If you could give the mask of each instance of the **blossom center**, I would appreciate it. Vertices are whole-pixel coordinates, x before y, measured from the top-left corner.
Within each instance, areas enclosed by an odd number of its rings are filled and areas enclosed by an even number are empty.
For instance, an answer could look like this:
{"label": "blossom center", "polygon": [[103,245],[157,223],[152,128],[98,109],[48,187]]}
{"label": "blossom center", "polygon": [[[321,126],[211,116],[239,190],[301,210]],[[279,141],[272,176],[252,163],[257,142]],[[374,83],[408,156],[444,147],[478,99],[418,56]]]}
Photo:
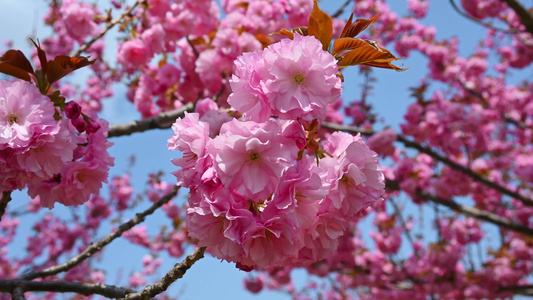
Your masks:
{"label": "blossom center", "polygon": [[192,161],[196,161],[198,157],[196,154],[191,151],[192,152],[184,152],[182,157],[186,159],[188,162]]}
{"label": "blossom center", "polygon": [[12,113],[8,116],[7,120],[11,126],[14,123],[16,123],[18,119],[17,115],[14,114],[16,113]]}
{"label": "blossom center", "polygon": [[356,187],[355,181],[351,178],[345,175],[344,174],[340,181],[344,184],[346,188],[355,187]]}
{"label": "blossom center", "polygon": [[298,85],[304,84],[302,83],[305,81],[305,77],[301,73],[297,73],[293,78],[294,82]]}
{"label": "blossom center", "polygon": [[256,151],[251,151],[248,155],[246,162],[256,162],[260,160],[260,156],[258,152]]}

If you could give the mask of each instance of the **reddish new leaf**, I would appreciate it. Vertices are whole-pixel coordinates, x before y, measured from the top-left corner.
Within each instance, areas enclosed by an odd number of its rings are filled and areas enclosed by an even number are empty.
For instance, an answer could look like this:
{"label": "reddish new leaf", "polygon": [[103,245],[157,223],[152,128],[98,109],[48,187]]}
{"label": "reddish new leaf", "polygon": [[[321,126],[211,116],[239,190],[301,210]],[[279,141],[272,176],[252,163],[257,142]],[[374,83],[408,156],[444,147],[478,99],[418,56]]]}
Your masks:
{"label": "reddish new leaf", "polygon": [[314,36],[321,42],[323,46],[323,50],[327,51],[333,37],[333,33],[332,20],[330,16],[326,13],[319,9],[318,5],[316,1],[314,1],[314,6],[308,21],[308,34]]}
{"label": "reddish new leaf", "polygon": [[289,38],[292,39],[294,38],[294,33],[297,33],[303,36],[309,36],[308,27],[304,26],[300,26],[302,27],[297,27],[289,30],[284,28],[271,34],[279,34],[284,35]]}
{"label": "reddish new leaf", "polygon": [[371,19],[370,20],[366,19],[358,19],[353,23],[351,22],[353,17],[353,12],[346,24],[341,33],[340,38],[348,37],[353,38],[363,31],[370,25],[376,21],[379,15],[379,13],[378,13]]}
{"label": "reddish new leaf", "polygon": [[367,43],[367,44],[360,47],[345,54],[340,62],[342,66],[358,65],[361,64],[376,67],[391,69],[398,71],[403,71],[408,68],[400,68],[391,64],[392,61],[400,60],[402,58],[397,58],[387,50]]}
{"label": "reddish new leaf", "polygon": [[[262,48],[265,48],[272,44],[274,41],[273,39],[268,36],[264,34],[258,33],[259,34],[255,34],[255,38],[262,44]],[[250,51],[247,49],[243,49],[244,52]]]}
{"label": "reddish new leaf", "polygon": [[47,59],[45,51],[41,49],[40,44],[38,44],[32,39],[30,39],[37,49],[37,52],[40,63],[41,64],[42,74],[46,74],[47,70]]}
{"label": "reddish new leaf", "polygon": [[53,83],[75,70],[86,66],[94,63],[95,60],[90,61],[85,57],[72,57],[64,55],[60,55],[55,57],[53,61],[49,61],[47,64],[47,77],[49,84]]}
{"label": "reddish new leaf", "polygon": [[9,75],[13,76],[26,81],[31,81],[30,74],[34,74],[34,71],[29,61],[20,50],[8,50],[0,59],[0,72]]}
{"label": "reddish new leaf", "polygon": [[375,41],[365,40],[357,38],[348,38],[344,37],[346,38],[340,38],[334,41],[334,49],[333,53],[336,54],[340,53],[343,51],[353,50],[358,48],[364,46],[370,45],[379,50],[379,47],[377,47],[377,43]]}

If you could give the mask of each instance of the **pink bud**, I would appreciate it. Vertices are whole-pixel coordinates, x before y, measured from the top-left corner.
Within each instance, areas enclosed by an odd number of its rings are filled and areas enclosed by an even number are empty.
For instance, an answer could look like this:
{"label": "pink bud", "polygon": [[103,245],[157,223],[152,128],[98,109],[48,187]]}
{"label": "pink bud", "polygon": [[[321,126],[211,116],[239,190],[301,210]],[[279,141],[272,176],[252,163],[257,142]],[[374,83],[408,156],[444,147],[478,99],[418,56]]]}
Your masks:
{"label": "pink bud", "polygon": [[65,105],[65,111],[67,118],[71,119],[72,120],[78,119],[81,113],[82,108],[81,107],[78,103],[74,101],[71,101]]}
{"label": "pink bud", "polygon": [[79,117],[80,118],[75,119],[71,119],[71,121],[74,126],[80,133],[84,132],[87,128],[87,124],[84,119]]}
{"label": "pink bud", "polygon": [[94,133],[100,129],[100,124],[95,121],[91,119],[89,119],[87,123],[87,133],[92,134],[90,133]]}

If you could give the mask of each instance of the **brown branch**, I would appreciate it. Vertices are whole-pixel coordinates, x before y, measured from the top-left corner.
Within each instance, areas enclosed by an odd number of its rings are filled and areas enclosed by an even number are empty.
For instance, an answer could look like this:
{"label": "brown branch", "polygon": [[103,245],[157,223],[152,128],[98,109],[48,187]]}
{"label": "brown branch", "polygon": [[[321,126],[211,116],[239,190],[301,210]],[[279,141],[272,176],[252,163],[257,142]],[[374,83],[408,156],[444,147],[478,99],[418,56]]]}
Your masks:
{"label": "brown branch", "polygon": [[[459,204],[452,199],[444,199],[432,194],[419,190],[416,191],[416,196],[440,205],[445,206],[457,212],[459,212],[471,217],[491,223],[498,226],[515,232],[524,234],[529,236],[533,236],[533,229],[508,219],[502,217],[496,214],[472,207]],[[386,186],[389,191],[396,191],[400,189],[397,181],[386,179]]]}
{"label": "brown branch", "polygon": [[[413,236],[412,238],[410,231],[411,232],[408,228],[398,205],[393,201],[391,197],[389,197],[389,201],[393,207],[395,212],[399,219],[400,223],[407,238],[413,249],[415,249]],[[419,253],[415,250],[415,256],[419,258]]]}
{"label": "brown branch", "polygon": [[500,217],[499,215],[482,210],[473,207],[462,205],[450,199],[444,199],[428,193],[421,191],[417,191],[416,195],[420,197],[431,201],[438,204],[442,205],[469,216],[473,217],[477,219],[486,221],[493,224],[497,225],[501,228],[505,228],[512,231],[524,234],[529,236],[533,236],[533,228],[526,227],[519,223],[514,222],[506,218]]}
{"label": "brown branch", "polygon": [[185,258],[182,262],[177,264],[160,280],[153,285],[149,285],[139,292],[126,295],[125,299],[149,299],[163,292],[174,282],[178,279],[183,277],[186,272],[195,262],[204,257],[206,247],[196,248],[195,252]]}
{"label": "brown branch", "polygon": [[499,292],[509,293],[510,292],[522,295],[528,296],[532,296],[533,294],[533,285],[525,285],[523,286],[514,286],[500,287]]}
{"label": "brown branch", "polygon": [[333,18],[337,18],[343,14],[344,10],[349,4],[353,2],[353,0],[346,0],[338,9],[335,13],[330,16]]}
{"label": "brown branch", "polygon": [[97,283],[80,283],[64,281],[35,281],[19,279],[4,279],[0,281],[0,292],[12,293],[14,300],[16,296],[20,299],[24,299],[24,292],[32,291],[47,292],[54,292],[67,293],[71,292],[88,296],[89,295],[98,294],[110,298],[116,298],[123,297],[129,293],[132,293],[132,290],[105,284]]}
{"label": "brown branch", "polygon": [[6,210],[8,204],[11,200],[11,191],[6,191],[2,192],[2,197],[0,201],[0,222],[4,214]]}
{"label": "brown branch", "polygon": [[527,32],[533,35],[533,15],[529,13],[527,9],[519,2],[515,0],[501,0],[504,2],[520,17],[521,22],[525,27]]}
{"label": "brown branch", "polygon": [[457,5],[454,0],[450,0],[450,2],[455,11],[462,16],[468,19],[485,27],[488,28],[505,33],[514,34],[520,33],[524,32],[516,29],[505,29],[497,27],[494,26],[489,23],[483,22],[483,21],[473,17],[466,13],[461,10]]}
{"label": "brown branch", "polygon": [[187,103],[182,107],[178,109],[167,112],[163,112],[154,117],[138,121],[134,121],[126,123],[120,124],[115,124],[111,125],[108,133],[108,137],[116,137],[120,136],[129,135],[136,132],[142,132],[153,129],[165,129],[171,127],[172,123],[179,117],[183,117],[185,112],[192,112],[194,108],[194,103]]}
{"label": "brown branch", "polygon": [[[476,173],[472,170],[455,162],[450,159],[435,152],[431,149],[409,140],[405,137],[397,133],[397,141],[402,143],[406,147],[415,149],[430,156],[430,157],[447,165],[453,169],[459,171],[477,181],[492,189],[521,201],[524,205],[533,207],[533,200],[522,195],[486,178]],[[371,135],[375,132],[365,130],[355,127],[349,127],[326,122],[321,125],[326,128],[353,133],[360,133],[364,135]]]}
{"label": "brown branch", "polygon": [[26,300],[25,296],[24,295],[24,290],[19,286],[17,287],[15,287],[11,293],[12,295],[12,299],[15,300]]}
{"label": "brown branch", "polygon": [[425,147],[415,142],[409,140],[403,136],[398,134],[397,137],[397,141],[401,142],[407,147],[416,149],[420,152],[424,153],[456,170],[461,172],[466,175],[492,189],[521,201],[524,205],[528,206],[533,207],[533,200],[530,199],[518,193],[519,192],[512,191],[503,186],[484,177],[476,173],[472,170],[455,162],[450,159],[439,154],[427,147]]}
{"label": "brown branch", "polygon": [[[479,99],[485,106],[489,106],[488,102],[487,101],[480,92],[477,91],[466,86],[466,84],[458,79],[457,80],[457,81],[462,87],[464,89],[472,95]],[[500,115],[506,122],[514,125],[522,129],[528,129],[529,127],[524,123],[520,121],[515,120],[501,113]]]}
{"label": "brown branch", "polygon": [[41,271],[36,271],[20,276],[20,278],[28,280],[50,276],[66,271],[76,266],[93,255],[95,253],[103,249],[107,245],[127,231],[145,220],[146,216],[150,215],[153,213],[164,204],[169,202],[173,197],[177,195],[179,188],[177,185],[171,192],[162,197],[149,208],[143,212],[138,214],[127,222],[122,224],[113,232],[109,234],[97,242],[93,243],[82,252],[66,262],[55,266],[53,266]]}
{"label": "brown branch", "polygon": [[358,127],[350,126],[345,126],[334,123],[327,122],[323,122],[325,123],[322,123],[322,127],[333,130],[337,131],[341,131],[353,133],[361,133],[362,135],[369,136],[370,136],[376,133],[375,132],[370,130],[366,130]]}
{"label": "brown branch", "polygon": [[103,31],[102,31],[83,44],[76,52],[74,52],[72,56],[74,57],[78,56],[82,53],[88,48],[95,42],[99,39],[103,37],[109,30],[122,21],[123,18],[131,14],[135,8],[147,0],[137,0],[131,7],[107,24]]}

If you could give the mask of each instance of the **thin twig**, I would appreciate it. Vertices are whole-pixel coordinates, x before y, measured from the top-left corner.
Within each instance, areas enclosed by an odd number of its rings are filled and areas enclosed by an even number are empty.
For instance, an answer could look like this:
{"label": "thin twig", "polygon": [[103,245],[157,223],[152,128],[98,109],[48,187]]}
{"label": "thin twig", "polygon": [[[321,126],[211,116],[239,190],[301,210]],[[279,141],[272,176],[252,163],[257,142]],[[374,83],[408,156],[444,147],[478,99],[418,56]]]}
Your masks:
{"label": "thin twig", "polygon": [[194,108],[194,103],[186,103],[184,106],[178,109],[167,112],[163,112],[154,117],[138,121],[134,121],[126,123],[120,124],[115,124],[111,125],[108,133],[108,137],[116,137],[120,136],[129,135],[136,132],[143,132],[152,129],[165,129],[171,127],[172,123],[179,117],[183,117],[185,112],[192,112]]}
{"label": "thin twig", "polygon": [[323,122],[325,123],[322,123],[322,127],[337,131],[341,131],[353,133],[361,133],[362,135],[369,136],[370,136],[376,133],[375,132],[370,130],[366,130],[358,127],[350,126],[345,126],[334,123],[327,122]]}
{"label": "thin twig", "polygon": [[[472,207],[459,204],[452,199],[444,199],[437,196],[421,190],[416,190],[416,196],[434,203],[445,206],[457,212],[459,212],[477,219],[485,221],[499,226],[499,227],[530,236],[533,236],[533,229],[508,219],[502,217],[496,214]],[[395,191],[399,190],[399,185],[397,181],[386,179],[386,186],[389,191]]]}
{"label": "thin twig", "polygon": [[335,13],[330,16],[333,18],[337,18],[343,14],[344,10],[349,4],[353,2],[353,0],[346,0],[338,9]]}
{"label": "thin twig", "polygon": [[11,200],[11,191],[5,191],[2,193],[2,197],[0,201],[0,222],[4,214],[6,210],[8,204]]}
{"label": "thin twig", "polygon": [[200,55],[198,51],[191,41],[187,35],[185,38],[189,45],[192,49],[194,54],[195,54],[196,58],[199,58],[199,54]]}
{"label": "thin twig", "polygon": [[[479,91],[467,87],[465,83],[458,79],[457,80],[457,81],[462,87],[464,89],[472,95],[479,99],[484,105],[489,106],[488,102],[487,101]],[[502,112],[501,117],[508,123],[510,123],[522,129],[528,129],[529,127],[524,123],[520,121],[515,120],[507,116],[505,116]]]}
{"label": "thin twig", "polygon": [[[414,239],[412,237],[404,219],[401,213],[401,211],[397,204],[393,201],[391,197],[389,197],[389,201],[392,205],[399,219],[401,225],[405,234],[413,249],[415,249],[414,243]],[[414,253],[416,257],[419,257],[419,254],[416,250],[415,253]]]}
{"label": "thin twig", "polygon": [[528,206],[533,207],[533,200],[530,199],[518,193],[519,192],[512,191],[503,186],[484,177],[478,174],[472,170],[455,162],[450,159],[439,154],[435,152],[429,148],[421,145],[415,142],[409,140],[405,137],[398,134],[397,137],[397,141],[401,142],[407,147],[416,149],[420,152],[424,153],[456,170],[461,172],[466,175],[478,182],[501,193],[509,196],[521,201],[524,205]]}
{"label": "thin twig", "polygon": [[107,24],[103,31],[102,31],[83,44],[72,56],[74,57],[78,56],[82,53],[88,48],[95,42],[99,39],[103,37],[109,30],[122,21],[123,18],[131,14],[135,8],[147,0],[137,0],[131,7]]}
{"label": "thin twig", "polygon": [[75,293],[85,295],[85,296],[96,294],[111,298],[119,298],[133,292],[132,290],[100,283],[80,283],[65,281],[35,281],[19,279],[2,279],[0,282],[0,292],[12,293],[14,300],[16,296],[23,297],[18,299],[24,299],[24,292],[34,291],[45,292]]}
{"label": "thin twig", "polygon": [[149,299],[163,292],[174,282],[178,279],[183,277],[186,272],[195,262],[204,257],[206,247],[202,247],[196,249],[192,254],[187,256],[182,262],[177,264],[160,280],[153,285],[149,285],[139,292],[126,295],[125,299]]}
{"label": "thin twig", "polygon": [[[437,153],[431,149],[415,142],[409,140],[405,137],[397,133],[397,141],[402,143],[406,147],[415,149],[430,156],[430,157],[447,165],[453,169],[459,171],[475,180],[476,181],[503,194],[510,196],[520,201],[527,206],[533,207],[533,200],[522,195],[486,178],[478,174],[472,170],[453,161],[452,160]],[[374,131],[368,131],[355,127],[349,127],[326,122],[322,124],[323,127],[335,130],[356,133],[360,133],[364,135],[372,135]]]}
{"label": "thin twig", "polygon": [[138,214],[127,222],[122,224],[114,231],[97,242],[93,243],[85,249],[85,250],[68,261],[59,265],[53,266],[41,271],[36,271],[20,276],[21,279],[32,280],[30,279],[41,278],[54,275],[58,273],[66,271],[76,266],[93,255],[95,253],[103,249],[107,245],[127,231],[145,220],[146,216],[150,215],[153,213],[164,204],[169,202],[172,198],[176,196],[179,189],[177,185],[171,192],[162,197],[149,208],[143,212]]}
{"label": "thin twig", "polygon": [[524,32],[516,29],[505,29],[496,27],[488,23],[482,21],[469,15],[461,10],[457,5],[454,0],[450,0],[451,6],[455,9],[457,13],[468,19],[485,27],[498,31],[505,33],[514,34],[521,33]]}
{"label": "thin twig", "polygon": [[[531,236],[533,236],[533,229],[505,218],[499,216],[499,215],[475,208],[474,207],[466,206],[457,203],[452,199],[444,199],[432,194],[420,190],[416,190],[416,196],[440,205],[446,206],[456,211],[480,220],[483,220],[488,222],[513,231]],[[399,190],[399,186],[398,182],[392,180],[386,179],[386,183],[387,189],[392,191]]]}

